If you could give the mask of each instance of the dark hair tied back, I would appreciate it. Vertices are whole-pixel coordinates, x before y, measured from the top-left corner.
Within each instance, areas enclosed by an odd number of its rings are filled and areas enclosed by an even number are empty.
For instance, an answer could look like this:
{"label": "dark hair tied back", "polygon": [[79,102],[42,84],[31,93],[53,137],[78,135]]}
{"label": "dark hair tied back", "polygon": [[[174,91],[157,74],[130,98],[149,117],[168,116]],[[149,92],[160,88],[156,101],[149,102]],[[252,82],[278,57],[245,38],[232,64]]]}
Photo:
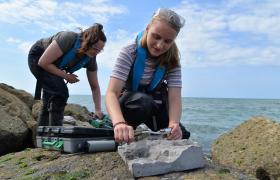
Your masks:
{"label": "dark hair tied back", "polygon": [[90,38],[89,43],[92,45],[96,43],[100,40],[106,42],[106,40],[107,40],[105,35],[103,31],[103,25],[99,24],[100,23],[96,23],[91,27],[89,29]]}
{"label": "dark hair tied back", "polygon": [[99,24],[100,23],[95,23],[94,26],[97,26],[98,31],[102,31],[103,29],[103,25]]}
{"label": "dark hair tied back", "polygon": [[82,55],[90,48],[100,40],[106,43],[107,39],[103,31],[103,25],[99,24],[100,23],[95,23],[95,24],[81,32],[81,46],[78,51],[78,55],[80,56]]}

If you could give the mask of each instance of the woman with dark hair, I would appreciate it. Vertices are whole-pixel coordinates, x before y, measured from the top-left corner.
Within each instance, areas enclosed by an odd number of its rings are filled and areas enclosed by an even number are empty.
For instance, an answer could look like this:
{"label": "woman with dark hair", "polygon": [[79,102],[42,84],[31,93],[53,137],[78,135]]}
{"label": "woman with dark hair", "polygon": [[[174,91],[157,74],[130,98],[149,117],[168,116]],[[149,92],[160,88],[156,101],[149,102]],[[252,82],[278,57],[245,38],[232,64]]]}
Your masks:
{"label": "woman with dark hair", "polygon": [[143,122],[152,130],[157,131],[164,128],[172,128],[171,133],[168,138],[173,140],[185,138],[189,138],[190,134],[180,122],[182,105],[181,102],[181,89],[182,85],[181,76],[180,58],[178,49],[175,40],[181,29],[184,25],[185,20],[175,12],[169,9],[160,8],[155,12],[145,30],[139,34],[134,42],[123,48],[118,57],[110,80],[106,95],[106,107],[108,112],[112,119],[115,139],[118,142],[131,142],[134,138],[134,129]]}
{"label": "woman with dark hair", "polygon": [[59,32],[51,37],[38,40],[32,47],[28,55],[28,62],[30,70],[37,80],[35,96],[35,99],[41,99],[41,89],[43,89],[43,94],[42,98],[43,102],[43,106],[40,112],[38,122],[38,126],[45,126],[49,125],[54,126],[61,126],[64,113],[64,108],[67,102],[69,95],[67,83],[76,83],[79,81],[78,76],[73,73],[83,67],[87,69],[87,73],[88,81],[92,91],[92,95],[95,106],[95,113],[97,117],[101,118],[103,115],[101,111],[101,96],[99,84],[98,82],[96,57],[103,49],[107,39],[103,31],[103,26],[97,23],[92,26],[79,33],[68,31]]}

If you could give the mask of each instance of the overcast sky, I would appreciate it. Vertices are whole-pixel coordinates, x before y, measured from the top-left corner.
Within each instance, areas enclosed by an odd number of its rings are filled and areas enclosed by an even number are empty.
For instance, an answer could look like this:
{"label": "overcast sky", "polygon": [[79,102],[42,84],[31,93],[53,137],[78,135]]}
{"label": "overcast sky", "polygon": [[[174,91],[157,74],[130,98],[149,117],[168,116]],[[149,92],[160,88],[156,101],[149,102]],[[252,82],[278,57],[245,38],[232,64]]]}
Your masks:
{"label": "overcast sky", "polygon": [[[108,39],[105,49],[97,58],[98,66],[98,72],[102,94],[105,93],[114,62],[121,48],[135,39],[136,34],[145,28],[154,11],[161,7],[167,7],[173,9],[186,19],[186,24],[176,39],[181,55],[182,74],[183,83],[182,96],[187,97],[217,97],[240,98],[280,98],[280,85],[279,81],[280,73],[280,0],[217,0],[213,1],[207,0],[143,0],[139,1],[111,0],[81,0],[77,1],[33,0],[0,0],[0,41],[0,81],[13,86],[18,89],[23,89],[33,94],[35,86],[35,79],[30,72],[27,63],[27,55],[30,47],[38,39],[50,36],[59,31],[65,30],[78,31],[77,27],[85,28],[96,22],[102,23]],[[84,69],[77,72],[80,82],[69,86],[71,94],[91,94]]]}

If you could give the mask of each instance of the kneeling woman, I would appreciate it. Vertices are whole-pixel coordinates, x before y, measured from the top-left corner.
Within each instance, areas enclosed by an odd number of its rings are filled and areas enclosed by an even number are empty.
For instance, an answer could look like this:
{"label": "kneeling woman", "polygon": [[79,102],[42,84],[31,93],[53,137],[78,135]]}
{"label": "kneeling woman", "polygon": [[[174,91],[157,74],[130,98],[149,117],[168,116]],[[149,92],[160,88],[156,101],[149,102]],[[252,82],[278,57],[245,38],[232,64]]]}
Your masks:
{"label": "kneeling woman", "polygon": [[180,30],[184,24],[184,19],[174,12],[168,9],[159,9],[153,16],[145,31],[138,34],[135,42],[123,48],[118,57],[112,74],[110,80],[106,95],[106,107],[109,114],[111,116],[114,127],[114,134],[116,142],[130,142],[134,140],[134,130],[139,124],[144,123],[150,128],[155,131],[164,128],[170,127],[172,130],[169,139],[176,139],[189,138],[190,135],[180,123],[182,105],[181,104],[181,69],[179,61],[179,53],[176,45],[175,40]]}

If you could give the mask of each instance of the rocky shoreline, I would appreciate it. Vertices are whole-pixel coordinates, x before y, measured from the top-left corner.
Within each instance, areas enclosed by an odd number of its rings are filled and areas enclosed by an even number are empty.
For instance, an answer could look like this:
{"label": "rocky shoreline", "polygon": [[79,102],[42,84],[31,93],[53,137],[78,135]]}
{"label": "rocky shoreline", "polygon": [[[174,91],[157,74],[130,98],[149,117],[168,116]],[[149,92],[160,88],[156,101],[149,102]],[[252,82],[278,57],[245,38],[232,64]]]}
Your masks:
{"label": "rocky shoreline", "polygon": [[[117,152],[108,152],[85,154],[62,154],[57,151],[49,151],[34,147],[37,121],[36,121],[41,102],[39,101],[34,101],[32,95],[22,90],[18,90],[8,85],[2,83],[0,86],[0,148],[0,179],[121,179],[134,179],[128,170],[126,165]],[[252,117],[229,132],[222,135],[212,143],[211,158],[205,155],[205,168],[188,171],[171,173],[157,176],[140,178],[138,179],[202,179],[263,179],[280,180],[280,124],[272,120],[265,117]],[[65,115],[70,115],[78,120],[76,124],[80,126],[91,126],[85,121],[91,117],[89,112],[85,107],[71,104],[66,106]]]}

